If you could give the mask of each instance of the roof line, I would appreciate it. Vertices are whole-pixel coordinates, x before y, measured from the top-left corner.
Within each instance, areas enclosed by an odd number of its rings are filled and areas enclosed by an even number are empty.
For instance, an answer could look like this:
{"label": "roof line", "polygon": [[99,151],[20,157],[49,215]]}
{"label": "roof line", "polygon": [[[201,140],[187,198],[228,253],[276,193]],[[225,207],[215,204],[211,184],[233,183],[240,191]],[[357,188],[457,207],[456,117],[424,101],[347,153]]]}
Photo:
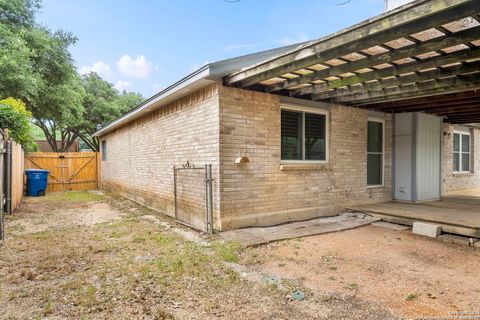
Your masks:
{"label": "roof line", "polygon": [[170,93],[173,90],[182,84],[190,82],[193,78],[199,75],[204,72],[209,70],[211,64],[207,64],[193,72],[154,95],[144,101],[134,108],[123,114],[119,117],[105,125],[104,127],[96,131],[92,136],[99,136],[113,126],[118,123],[126,119],[130,115],[140,111],[141,110],[146,108],[156,101],[160,97]]}

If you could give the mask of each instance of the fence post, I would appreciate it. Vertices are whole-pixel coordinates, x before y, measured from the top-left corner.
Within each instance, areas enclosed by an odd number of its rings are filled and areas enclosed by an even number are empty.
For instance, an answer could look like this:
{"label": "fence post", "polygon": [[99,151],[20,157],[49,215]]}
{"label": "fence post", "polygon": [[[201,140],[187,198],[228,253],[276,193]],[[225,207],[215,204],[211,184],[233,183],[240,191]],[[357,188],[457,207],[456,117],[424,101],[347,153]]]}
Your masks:
{"label": "fence post", "polygon": [[207,210],[207,214],[208,216],[207,220],[208,222],[207,231],[209,234],[213,234],[213,191],[212,184],[213,180],[212,175],[212,166],[210,163],[208,166],[208,190],[209,188],[208,194],[207,192],[209,198],[208,200],[209,206],[209,210]]}
{"label": "fence post", "polygon": [[5,241],[4,214],[4,208],[5,202],[4,204],[5,197],[4,196],[6,182],[5,179],[5,156],[6,152],[5,147],[5,139],[3,130],[0,134],[0,245],[3,245]]}
{"label": "fence post", "polygon": [[208,234],[209,232],[209,189],[208,185],[209,185],[208,166],[209,165],[205,164],[205,170],[204,175],[205,175],[204,179],[205,183],[205,202],[206,206],[205,217],[205,224],[206,222],[205,229]]}
{"label": "fence post", "polygon": [[176,175],[176,171],[177,171],[175,166],[173,166],[174,184],[174,216],[176,221],[177,219],[177,186]]}
{"label": "fence post", "polygon": [[5,212],[8,214],[12,214],[12,145],[13,141],[14,140],[11,139],[7,140],[6,161],[6,171],[5,169],[6,177],[6,190],[5,194],[6,198],[6,208]]}

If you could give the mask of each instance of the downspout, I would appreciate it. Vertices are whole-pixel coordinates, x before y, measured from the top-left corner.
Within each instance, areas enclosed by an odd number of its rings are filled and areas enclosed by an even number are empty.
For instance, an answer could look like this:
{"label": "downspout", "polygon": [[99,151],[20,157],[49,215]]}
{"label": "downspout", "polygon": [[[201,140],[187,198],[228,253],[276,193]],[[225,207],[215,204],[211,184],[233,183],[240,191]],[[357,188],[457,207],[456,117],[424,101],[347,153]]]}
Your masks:
{"label": "downspout", "polygon": [[5,212],[8,214],[12,214],[11,205],[11,201],[12,185],[11,180],[12,182],[12,141],[10,138],[7,142],[7,147],[6,168],[6,208]]}

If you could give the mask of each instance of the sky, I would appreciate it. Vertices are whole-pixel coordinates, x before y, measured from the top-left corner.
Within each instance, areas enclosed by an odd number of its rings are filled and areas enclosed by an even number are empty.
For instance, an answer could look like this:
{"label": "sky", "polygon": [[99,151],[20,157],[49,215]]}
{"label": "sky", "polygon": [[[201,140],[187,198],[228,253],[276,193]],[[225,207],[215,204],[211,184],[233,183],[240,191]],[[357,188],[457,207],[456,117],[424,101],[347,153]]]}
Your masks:
{"label": "sky", "polygon": [[314,39],[330,34],[384,12],[384,0],[293,0],[88,0],[75,1],[69,0],[44,0],[37,21],[53,30],[61,29],[72,32],[79,40],[70,50],[80,73],[94,71],[113,84],[117,89],[140,92],[146,99],[207,63]]}

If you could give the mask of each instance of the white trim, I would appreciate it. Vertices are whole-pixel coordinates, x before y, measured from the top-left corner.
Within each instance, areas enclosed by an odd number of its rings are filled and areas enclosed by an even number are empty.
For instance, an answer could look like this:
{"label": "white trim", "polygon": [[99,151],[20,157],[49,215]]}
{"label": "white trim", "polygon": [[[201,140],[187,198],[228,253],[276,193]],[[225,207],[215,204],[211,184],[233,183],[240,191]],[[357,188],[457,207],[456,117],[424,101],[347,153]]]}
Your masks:
{"label": "white trim", "polygon": [[[453,131],[452,142],[452,154],[458,153],[459,155],[459,165],[460,169],[463,169],[462,163],[463,152],[464,154],[462,147],[463,143],[462,142],[463,138],[461,137],[464,135],[469,136],[469,149],[468,153],[469,161],[469,170],[463,170],[457,171],[453,168],[452,172],[456,174],[469,173],[473,172],[472,171],[472,140],[471,133],[468,129],[464,131],[460,129],[456,129]],[[454,151],[454,137],[455,133],[459,135],[459,151]]]}
{"label": "white trim", "polygon": [[[325,109],[318,108],[306,106],[302,106],[289,104],[285,103],[281,103],[280,110],[294,111],[313,114],[319,114],[325,116],[325,160],[282,160],[280,151],[280,164],[327,164],[329,161],[329,110]],[[302,140],[303,144],[305,140],[305,118],[303,115],[303,124],[302,133],[303,135]],[[303,145],[302,152],[302,158],[305,159],[305,146]],[[281,148],[281,132],[280,134],[280,150]],[[280,121],[281,119],[281,113],[280,115]],[[280,128],[281,131],[281,125]]]}
{"label": "white trim", "polygon": [[369,116],[367,120],[367,168],[368,166],[368,154],[381,154],[377,152],[373,153],[374,152],[368,152],[368,122],[374,122],[381,123],[382,125],[382,153],[381,151],[382,157],[382,179],[381,177],[382,182],[381,184],[373,185],[368,185],[368,167],[367,170],[367,189],[371,188],[375,188],[384,187],[385,185],[385,120],[386,119],[377,117]]}

